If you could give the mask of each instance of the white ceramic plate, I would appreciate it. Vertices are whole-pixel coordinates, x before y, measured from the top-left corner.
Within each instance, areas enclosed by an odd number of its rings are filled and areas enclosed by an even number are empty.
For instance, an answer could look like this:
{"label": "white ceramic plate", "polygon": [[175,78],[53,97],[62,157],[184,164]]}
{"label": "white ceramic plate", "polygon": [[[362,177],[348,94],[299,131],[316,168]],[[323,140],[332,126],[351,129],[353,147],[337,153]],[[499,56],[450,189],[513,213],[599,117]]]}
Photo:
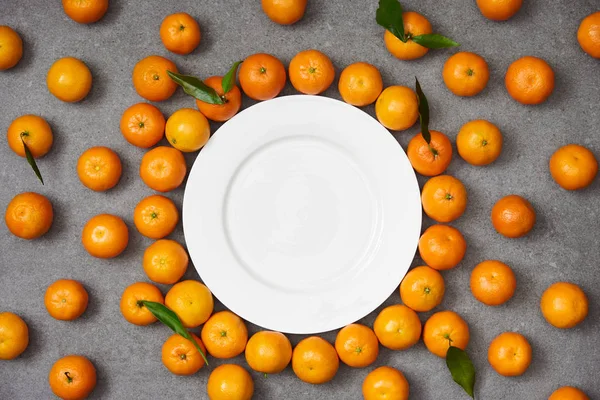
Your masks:
{"label": "white ceramic plate", "polygon": [[183,225],[187,246],[193,262],[201,278],[219,300],[232,311],[247,320],[264,328],[289,333],[308,334],[333,330],[362,318],[382,304],[397,287],[407,271],[414,256],[421,228],[421,209],[418,183],[406,155],[392,135],[373,118],[357,108],[326,97],[298,95],[283,97],[259,103],[243,111],[222,126],[198,155],[188,178],[183,205]]}

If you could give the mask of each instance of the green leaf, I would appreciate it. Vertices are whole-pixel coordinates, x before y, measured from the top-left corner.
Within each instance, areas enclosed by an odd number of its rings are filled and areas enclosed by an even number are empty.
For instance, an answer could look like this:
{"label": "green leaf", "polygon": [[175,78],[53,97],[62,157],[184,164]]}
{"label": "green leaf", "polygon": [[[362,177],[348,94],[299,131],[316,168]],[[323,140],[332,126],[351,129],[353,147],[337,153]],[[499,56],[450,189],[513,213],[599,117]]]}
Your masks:
{"label": "green leaf", "polygon": [[41,174],[34,158],[29,148],[25,142],[22,136],[21,135],[21,139],[23,144],[26,157],[27,161],[42,184],[44,185],[44,182]]}
{"label": "green leaf", "polygon": [[389,31],[403,42],[407,41],[404,31],[403,16],[403,12],[402,7],[398,0],[379,0],[379,6],[376,12],[376,22]]}
{"label": "green leaf", "polygon": [[424,34],[411,37],[412,41],[424,47],[431,49],[435,49],[448,48],[453,47],[460,46],[460,44],[444,36],[437,34]]}
{"label": "green leaf", "polygon": [[192,96],[198,100],[211,104],[216,104],[220,105],[225,103],[223,100],[214,89],[208,86],[198,78],[191,76],[183,75],[169,71],[166,72],[172,80],[182,87],[185,93]]}
{"label": "green leaf", "polygon": [[470,397],[474,398],[475,370],[474,365],[465,351],[459,348],[453,346],[449,346],[446,356],[446,363],[454,381],[460,385]]}
{"label": "green leaf", "polygon": [[420,86],[418,79],[415,76],[416,84],[416,90],[418,101],[418,105],[419,117],[421,129],[421,134],[425,141],[430,144],[431,139],[431,135],[428,128],[429,122],[429,110],[428,101]]}
{"label": "green leaf", "polygon": [[229,92],[233,87],[235,85],[235,81],[237,70],[242,61],[239,61],[234,63],[230,69],[223,78],[222,81],[222,85],[223,93],[225,94]]}
{"label": "green leaf", "polygon": [[192,342],[208,366],[208,361],[202,349],[183,325],[177,314],[161,303],[144,300],[140,301],[158,320],[178,334]]}

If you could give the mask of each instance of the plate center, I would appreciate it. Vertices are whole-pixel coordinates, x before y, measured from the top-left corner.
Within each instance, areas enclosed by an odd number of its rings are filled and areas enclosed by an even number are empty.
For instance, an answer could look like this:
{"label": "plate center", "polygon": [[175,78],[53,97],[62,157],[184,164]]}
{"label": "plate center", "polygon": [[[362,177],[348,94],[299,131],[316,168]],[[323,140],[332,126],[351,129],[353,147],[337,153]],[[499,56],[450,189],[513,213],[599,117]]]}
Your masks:
{"label": "plate center", "polygon": [[231,180],[225,199],[224,223],[231,248],[241,264],[258,279],[271,286],[296,291],[314,291],[326,285],[339,284],[347,272],[364,264],[374,245],[379,217],[377,202],[360,168],[342,147],[312,136],[285,138],[270,142],[255,151],[241,164]]}

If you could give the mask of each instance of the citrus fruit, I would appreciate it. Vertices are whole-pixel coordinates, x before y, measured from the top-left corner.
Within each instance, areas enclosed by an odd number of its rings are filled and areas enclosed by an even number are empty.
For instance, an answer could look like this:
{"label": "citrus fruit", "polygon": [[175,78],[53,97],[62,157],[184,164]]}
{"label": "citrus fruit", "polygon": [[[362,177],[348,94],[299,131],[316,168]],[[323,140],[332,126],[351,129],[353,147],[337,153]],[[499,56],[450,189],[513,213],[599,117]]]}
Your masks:
{"label": "citrus fruit", "polygon": [[410,270],[405,276],[400,285],[400,296],[404,304],[413,310],[419,312],[426,312],[431,310],[437,306],[442,302],[445,291],[445,284],[442,275],[436,270],[427,266],[419,266]]}
{"label": "citrus fruit", "polygon": [[565,386],[558,389],[551,394],[548,400],[589,400],[589,398],[584,392],[577,388],[570,386]]}
{"label": "citrus fruit", "polygon": [[10,360],[15,358],[25,351],[29,343],[29,332],[28,327],[21,317],[11,312],[0,312],[0,360]]}
{"label": "citrus fruit", "polygon": [[133,324],[143,326],[148,325],[157,321],[156,317],[146,308],[142,302],[142,300],[155,302],[163,304],[164,302],[164,298],[160,290],[155,286],[149,283],[143,282],[137,282],[130,285],[123,291],[120,302],[120,309],[123,316],[127,321]]}
{"label": "citrus fruit", "polygon": [[299,342],[293,350],[292,359],[292,368],[297,377],[304,382],[315,384],[322,384],[331,381],[335,376],[339,368],[339,360],[338,355],[334,347],[327,341],[317,336],[313,336],[304,339]]}
{"label": "citrus fruit", "polygon": [[143,258],[143,268],[148,278],[155,282],[163,284],[174,284],[184,275],[187,269],[189,260],[188,254],[181,244],[175,241],[166,239],[161,239],[153,243],[145,250]]}
{"label": "citrus fruit", "polygon": [[361,324],[355,323],[346,326],[339,331],[336,337],[335,344],[335,348],[341,361],[350,366],[359,368],[369,366],[377,359],[379,352],[379,343],[376,335],[371,328]]}
{"label": "citrus fruit", "polygon": [[242,96],[239,88],[235,84],[228,93],[224,93],[222,86],[222,77],[218,76],[213,76],[204,80],[204,84],[214,89],[223,100],[225,104],[210,104],[196,99],[196,104],[201,113],[207,118],[213,121],[222,122],[226,121],[233,117],[240,110],[241,106]]}
{"label": "citrus fruit", "polygon": [[487,305],[494,306],[500,305],[508,301],[513,295],[516,289],[516,278],[511,268],[507,265],[499,261],[493,260],[487,260],[480,263],[472,270],[470,278],[470,286],[473,296],[479,301]]}
{"label": "citrus fruit", "polygon": [[249,97],[255,100],[268,100],[274,98],[282,91],[285,86],[287,77],[285,68],[282,62],[271,54],[259,53],[251,55],[244,60],[239,69],[239,81],[243,91]]}
{"label": "citrus fruit", "polygon": [[467,162],[472,165],[481,166],[490,164],[498,158],[502,150],[503,142],[503,136],[499,129],[493,124],[485,120],[474,120],[468,122],[461,127],[456,138],[457,149],[460,156]]}
{"label": "citrus fruit", "polygon": [[62,3],[65,14],[75,21],[81,24],[88,24],[96,22],[102,18],[108,10],[109,4],[109,0],[62,0]]}
{"label": "citrus fruit", "polygon": [[555,327],[564,329],[573,327],[581,323],[586,317],[588,313],[588,301],[587,297],[581,288],[577,285],[567,282],[556,282],[547,288],[541,297],[540,306],[543,315],[547,322]]}
{"label": "citrus fruit", "polygon": [[418,245],[420,256],[427,265],[438,270],[446,270],[456,267],[462,260],[465,254],[467,245],[463,235],[455,228],[446,225],[436,224],[428,228],[422,235]]}
{"label": "citrus fruit", "polygon": [[250,338],[246,346],[245,353],[245,357],[248,364],[253,370],[266,374],[275,374],[284,370],[290,362],[292,358],[292,347],[288,338],[283,334],[279,332],[269,331],[259,331]]}
{"label": "citrus fruit", "polygon": [[577,39],[582,49],[588,54],[596,59],[600,58],[600,10],[585,17],[581,22],[577,32]]}
{"label": "citrus fruit", "polygon": [[370,372],[365,378],[362,385],[362,392],[364,400],[409,400],[409,383],[400,371],[394,368],[386,366],[382,366]]}
{"label": "citrus fruit", "polygon": [[417,94],[411,89],[404,86],[390,86],[383,90],[376,101],[375,106],[376,117],[382,125],[389,129],[398,131],[405,130],[413,126],[419,116]]}
{"label": "citrus fruit", "polygon": [[426,321],[423,331],[423,340],[428,350],[432,353],[445,359],[448,348],[452,346],[465,350],[468,344],[470,336],[469,332],[469,328],[467,324],[457,313],[450,311],[441,311],[434,314]]}
{"label": "citrus fruit", "polygon": [[208,288],[200,282],[193,280],[185,280],[172,286],[165,297],[165,305],[177,314],[183,324],[187,328],[194,328],[199,326],[207,321],[213,312],[214,303],[212,294]]}
{"label": "citrus fruit", "polygon": [[555,181],[563,188],[569,190],[576,190],[584,188],[590,185],[596,177],[598,170],[598,163],[593,153],[588,149],[582,146],[574,144],[571,144],[561,147],[554,152],[550,159],[549,164],[550,173]]}
{"label": "citrus fruit", "polygon": [[412,166],[419,174],[426,176],[433,176],[442,174],[446,170],[452,159],[452,146],[448,136],[438,131],[430,130],[430,143],[426,142],[421,133],[416,134],[410,141],[407,148],[407,155]]}
{"label": "citrus fruit", "polygon": [[539,58],[530,56],[526,56],[514,61],[509,67],[505,76],[505,83],[508,93],[517,101],[523,104],[532,105],[539,104],[543,102],[550,96],[554,89],[555,83],[555,77],[552,69],[547,62]]}
{"label": "citrus fruit", "polygon": [[334,67],[329,57],[323,53],[317,50],[306,50],[300,52],[293,57],[289,65],[289,77],[291,82],[295,89],[302,93],[313,95],[319,94],[328,89],[333,82],[335,75]]}
{"label": "citrus fruit", "polygon": [[339,79],[338,88],[341,96],[344,101],[352,105],[360,107],[374,103],[376,101],[383,89],[383,83],[381,75],[378,69],[374,66],[365,62],[356,62],[346,67],[342,72]]}
{"label": "citrus fruit", "polygon": [[179,213],[173,201],[161,195],[151,195],[141,200],[135,208],[133,217],[135,226],[140,233],[145,236],[154,239],[161,239],[170,234],[175,228],[179,220]]}
{"label": "citrus fruit", "polygon": [[523,335],[513,332],[504,332],[492,340],[488,349],[488,361],[495,371],[502,376],[518,376],[523,374],[527,369],[531,363],[532,351],[530,344]]}
{"label": "citrus fruit", "polygon": [[53,136],[51,128],[47,122],[43,118],[36,115],[27,114],[19,117],[12,121],[7,131],[7,139],[9,146],[13,152],[22,157],[26,156],[23,143],[24,141],[34,158],[39,158],[48,153],[53,143]]}
{"label": "citrus fruit", "polygon": [[175,148],[183,152],[193,152],[198,150],[204,146],[210,137],[210,126],[208,120],[200,111],[188,108],[184,108],[178,110],[169,117],[166,123],[165,135],[170,144]]}
{"label": "citrus fruit", "polygon": [[78,355],[68,355],[57,360],[51,368],[48,377],[50,387],[53,393],[58,397],[64,400],[81,400],[86,398],[95,388],[97,379],[96,370],[93,364],[86,357]]}
{"label": "citrus fruit", "polygon": [[98,258],[112,258],[117,256],[123,252],[128,245],[129,235],[127,226],[121,218],[110,214],[101,214],[91,218],[84,227],[82,233],[82,244],[89,254]]}
{"label": "citrus fruit", "polygon": [[131,144],[141,148],[148,148],[154,146],[163,138],[164,134],[166,121],[161,111],[156,107],[147,103],[137,103],[126,109],[123,114],[120,121],[120,128],[121,132],[127,141]]}
{"label": "citrus fruit", "polygon": [[213,357],[223,359],[233,358],[244,352],[248,339],[248,332],[245,323],[240,317],[229,311],[223,311],[213,314],[205,323],[201,332],[201,337],[208,351]]}
{"label": "citrus fruit", "polygon": [[201,33],[199,25],[193,17],[186,13],[181,12],[169,15],[164,18],[160,27],[160,38],[166,49],[174,53],[182,55],[188,54],[195,50],[199,44],[201,39]]}
{"label": "citrus fruit", "polygon": [[120,179],[122,171],[122,165],[119,156],[112,150],[106,147],[100,146],[93,147],[87,150],[78,158],[77,169],[78,176],[83,185],[92,190],[97,191],[105,191],[116,186]]}
{"label": "citrus fruit", "polygon": [[180,150],[166,146],[158,146],[146,152],[142,158],[139,173],[141,178],[147,186],[154,190],[161,192],[167,192],[175,189],[182,184],[187,172],[187,168],[183,154]]}
{"label": "citrus fruit", "polygon": [[68,321],[78,319],[85,311],[88,304],[88,293],[80,282],[68,279],[60,279],[51,284],[45,292],[44,301],[45,306],[49,314],[55,319]]}
{"label": "citrus fruit", "polygon": [[53,207],[49,200],[44,196],[40,194],[32,192],[27,192],[16,195],[9,203],[5,213],[5,222],[7,227],[12,234],[23,239],[35,239],[45,234],[51,227],[53,220]]}
{"label": "citrus fruit", "polygon": [[65,57],[54,62],[47,73],[46,81],[48,89],[55,97],[65,102],[76,102],[80,101],[86,97],[90,90],[92,85],[92,75],[89,69],[85,63],[78,59],[73,57]]}
{"label": "citrus fruit", "polygon": [[23,45],[22,40],[18,33],[9,26],[0,25],[0,71],[12,68],[13,67],[18,64],[23,54]]}
{"label": "citrus fruit", "polygon": [[261,2],[263,11],[272,21],[281,25],[290,25],[300,20],[304,15],[307,4],[307,0],[262,0]]}
{"label": "citrus fruit", "polygon": [[483,16],[491,20],[498,21],[503,21],[507,20],[517,13],[522,6],[523,0],[475,0]]}
{"label": "citrus fruit", "polygon": [[415,311],[404,305],[393,305],[383,309],[376,318],[373,327],[375,333],[379,341],[383,346],[393,350],[403,350],[412,346],[418,342],[420,338],[422,327],[418,316]]}
{"label": "citrus fruit", "polygon": [[530,203],[522,197],[517,195],[510,195],[502,198],[496,202],[491,211],[491,217],[493,225],[497,232],[506,237],[513,238],[521,237],[527,234],[534,226],[536,219],[536,214],[534,209]]}
{"label": "citrus fruit", "polygon": [[151,101],[164,101],[171,97],[175,92],[177,88],[177,84],[168,76],[167,71],[178,73],[178,69],[172,61],[160,56],[152,55],[140,60],[134,67],[132,74],[132,79],[135,90],[142,97]]}
{"label": "citrus fruit", "polygon": [[[190,375],[194,374],[204,366],[205,362],[199,351],[191,341],[178,334],[172,334],[164,343],[161,351],[162,357],[162,361],[166,368],[172,373],[178,375]],[[191,335],[206,356],[206,351],[204,345],[196,335],[192,333]]]}
{"label": "citrus fruit", "polygon": [[422,57],[427,53],[429,49],[414,42],[410,38],[414,36],[432,33],[432,27],[429,21],[423,16],[415,12],[404,12],[402,15],[405,35],[408,39],[406,43],[403,42],[389,31],[387,29],[384,34],[384,41],[388,50],[392,55],[401,60],[412,60]]}
{"label": "citrus fruit", "polygon": [[484,58],[472,52],[459,52],[448,58],[444,65],[442,74],[444,82],[450,91],[456,95],[467,97],[474,96],[482,91],[487,85],[489,78],[489,72],[488,65]]}
{"label": "citrus fruit", "polygon": [[224,364],[215,368],[211,373],[208,379],[207,386],[207,393],[210,400],[251,400],[254,393],[254,383],[250,374],[241,366],[234,364]]}
{"label": "citrus fruit", "polygon": [[460,180],[448,175],[442,175],[431,178],[427,181],[423,188],[421,198],[424,211],[429,217],[438,222],[448,223],[460,217],[466,209],[467,197],[466,189]]}

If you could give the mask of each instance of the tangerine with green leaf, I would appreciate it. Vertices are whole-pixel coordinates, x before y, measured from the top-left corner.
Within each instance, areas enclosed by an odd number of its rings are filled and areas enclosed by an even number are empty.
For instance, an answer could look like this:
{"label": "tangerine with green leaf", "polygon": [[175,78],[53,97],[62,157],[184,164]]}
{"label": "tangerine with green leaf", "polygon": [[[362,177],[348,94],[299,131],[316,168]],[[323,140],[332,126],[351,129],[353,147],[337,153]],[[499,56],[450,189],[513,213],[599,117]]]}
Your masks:
{"label": "tangerine with green leaf", "polygon": [[423,331],[423,340],[428,350],[439,357],[445,358],[449,347],[452,346],[465,350],[468,344],[470,337],[469,328],[466,322],[456,313],[452,311],[441,311],[434,314],[426,321]]}
{"label": "tangerine with green leaf", "polygon": [[148,325],[157,321],[157,319],[153,314],[143,303],[143,301],[149,301],[164,304],[164,298],[161,292],[156,286],[146,282],[136,282],[125,288],[120,299],[120,310],[125,320],[135,325],[143,326]]}
{"label": "tangerine with green leaf", "polygon": [[472,165],[481,166],[487,165],[493,162],[500,156],[503,145],[503,137],[501,132],[497,126],[486,120],[474,120],[468,122],[461,127],[456,138],[457,149],[460,156],[467,162]]}
{"label": "tangerine with green leaf", "polygon": [[213,76],[204,80],[204,84],[215,91],[218,96],[223,100],[223,104],[213,104],[196,99],[196,104],[201,113],[210,120],[218,122],[223,122],[228,120],[238,113],[241,107],[242,97],[241,92],[237,85],[234,83],[229,91],[225,93],[223,87],[223,77],[217,76]]}
{"label": "tangerine with green leaf", "polygon": [[434,176],[442,174],[448,167],[452,159],[452,146],[449,138],[441,132],[430,129],[430,142],[428,143],[420,132],[412,138],[408,145],[407,151],[407,155],[412,166],[419,174],[426,176]]}
{"label": "tangerine with green leaf", "polygon": [[474,96],[484,90],[489,80],[489,72],[488,65],[484,58],[472,52],[459,52],[448,58],[444,65],[442,74],[444,82],[450,91],[456,95],[466,97]]}
{"label": "tangerine with green leaf", "polygon": [[53,393],[61,399],[68,400],[82,400],[88,397],[95,387],[97,382],[97,376],[95,367],[90,360],[83,356],[79,355],[68,355],[57,360],[50,369],[48,377],[50,387]]}
{"label": "tangerine with green leaf", "polygon": [[416,93],[410,88],[403,86],[391,86],[384,89],[379,96],[375,104],[375,110],[377,118],[382,125],[389,129],[397,131],[405,130],[413,126],[419,117],[418,102]]}
{"label": "tangerine with green leaf", "polygon": [[[173,374],[185,376],[195,374],[205,365],[205,361],[202,355],[192,342],[179,334],[173,334],[165,341],[162,347],[161,354],[162,361],[165,367]],[[191,337],[205,354],[206,351],[203,342],[195,335],[191,333]]]}
{"label": "tangerine with green leaf", "polygon": [[264,53],[259,53],[248,56],[241,64],[239,72],[239,79],[242,89],[247,96],[255,100],[263,101],[271,99],[277,96],[282,91],[285,86],[287,78],[285,67],[281,61],[272,55]]}
{"label": "tangerine with green leaf", "polygon": [[411,37],[420,35],[429,34],[433,32],[430,22],[422,15],[416,12],[403,12],[402,17],[404,28],[404,34],[408,41],[404,42],[393,34],[387,29],[384,34],[384,41],[388,50],[392,55],[401,60],[413,60],[423,57],[430,49],[414,42]]}
{"label": "tangerine with green leaf", "polygon": [[13,152],[22,157],[26,157],[26,155],[23,143],[26,144],[34,158],[39,158],[48,153],[52,146],[53,142],[53,134],[50,126],[44,118],[36,115],[27,114],[19,117],[12,121],[7,130],[7,141],[9,146]]}
{"label": "tangerine with green leaf", "polygon": [[192,16],[187,13],[181,12],[166,16],[163,20],[160,27],[160,37],[163,44],[167,50],[180,55],[188,54],[195,50],[201,41],[201,33],[199,24]]}
{"label": "tangerine with green leaf", "polygon": [[12,234],[20,238],[29,240],[38,238],[48,232],[52,224],[54,215],[51,202],[44,196],[40,194],[32,192],[26,192],[17,195],[11,200],[7,206],[5,214],[5,222],[8,229]]}
{"label": "tangerine with green leaf", "polygon": [[188,108],[184,108],[178,110],[169,117],[166,123],[165,135],[169,143],[175,148],[183,152],[193,152],[197,151],[205,145],[210,137],[210,126],[208,121],[201,111]]}

